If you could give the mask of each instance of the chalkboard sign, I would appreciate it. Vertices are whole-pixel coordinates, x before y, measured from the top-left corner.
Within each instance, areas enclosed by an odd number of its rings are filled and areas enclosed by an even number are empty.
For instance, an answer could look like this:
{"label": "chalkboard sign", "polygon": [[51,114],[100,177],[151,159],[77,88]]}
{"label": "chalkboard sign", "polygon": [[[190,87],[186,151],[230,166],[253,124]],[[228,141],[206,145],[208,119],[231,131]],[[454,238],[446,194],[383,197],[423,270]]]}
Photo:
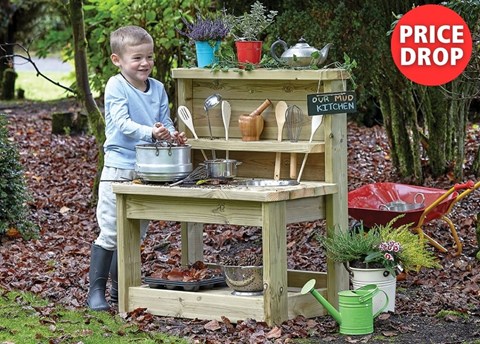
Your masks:
{"label": "chalkboard sign", "polygon": [[327,93],[313,94],[307,95],[307,99],[308,115],[312,116],[313,115],[336,114],[341,113],[353,113],[357,112],[356,103],[356,99],[355,92],[352,91],[348,92],[343,92]]}

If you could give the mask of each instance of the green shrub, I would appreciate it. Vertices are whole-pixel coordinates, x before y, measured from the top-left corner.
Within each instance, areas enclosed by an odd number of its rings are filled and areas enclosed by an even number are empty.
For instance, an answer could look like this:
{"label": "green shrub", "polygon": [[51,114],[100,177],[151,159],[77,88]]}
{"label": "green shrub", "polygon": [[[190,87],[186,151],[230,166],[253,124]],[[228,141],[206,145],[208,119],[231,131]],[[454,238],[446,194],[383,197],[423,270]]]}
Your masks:
{"label": "green shrub", "polygon": [[29,238],[35,236],[38,232],[38,228],[33,222],[29,220],[29,209],[27,204],[29,197],[23,172],[23,168],[19,161],[19,154],[16,146],[8,140],[8,131],[7,126],[8,122],[5,116],[0,113],[0,234],[3,234],[10,230],[13,233],[19,232],[24,238]]}

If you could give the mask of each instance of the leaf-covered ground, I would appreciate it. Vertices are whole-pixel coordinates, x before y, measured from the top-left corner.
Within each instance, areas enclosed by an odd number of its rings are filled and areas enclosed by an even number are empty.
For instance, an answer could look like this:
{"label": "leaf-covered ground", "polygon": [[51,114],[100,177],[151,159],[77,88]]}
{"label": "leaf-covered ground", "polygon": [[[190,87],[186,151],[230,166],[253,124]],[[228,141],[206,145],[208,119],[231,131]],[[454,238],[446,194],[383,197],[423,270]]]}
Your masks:
{"label": "leaf-covered ground", "polygon": [[[7,114],[12,141],[18,144],[32,198],[31,206],[34,220],[41,226],[41,238],[29,241],[2,236],[0,248],[0,288],[30,291],[68,307],[84,307],[88,288],[88,275],[90,247],[98,232],[92,200],[91,190],[96,171],[97,148],[91,136],[64,136],[51,134],[51,114],[56,111],[78,111],[77,105],[70,101],[47,103],[32,103],[1,105],[0,112]],[[356,337],[338,335],[338,326],[330,316],[307,319],[299,317],[272,328],[249,318],[235,324],[224,318],[220,321],[193,320],[151,316],[140,310],[123,315],[125,319],[138,323],[145,331],[160,331],[189,338],[195,343],[286,343],[309,338],[312,342],[345,343],[418,343],[456,343],[471,342],[480,337],[480,263],[474,258],[478,247],[475,235],[476,217],[480,210],[480,189],[458,202],[449,214],[464,244],[463,255],[453,256],[452,240],[445,224],[441,222],[430,223],[423,228],[451,250],[446,254],[437,253],[443,268],[410,273],[406,280],[397,282],[396,314],[383,314],[375,320],[375,331],[372,335]],[[348,169],[349,191],[365,184],[382,181],[400,182],[391,167],[386,136],[382,127],[365,128],[350,122],[348,133],[349,165]],[[325,255],[315,237],[324,231],[322,221],[289,225],[288,231],[288,268],[325,271]],[[159,221],[152,224],[142,252],[142,271],[144,275],[155,269],[180,264],[179,224]],[[218,262],[219,256],[241,247],[254,247],[260,243],[260,231],[253,227],[235,227],[207,225],[205,229],[205,255],[207,261]],[[480,140],[480,129],[476,126],[470,126],[466,146],[465,179],[477,180],[470,173],[471,162]],[[446,177],[435,180],[428,178],[423,185],[448,190],[454,183]],[[441,317],[435,316],[443,311],[456,311]]]}

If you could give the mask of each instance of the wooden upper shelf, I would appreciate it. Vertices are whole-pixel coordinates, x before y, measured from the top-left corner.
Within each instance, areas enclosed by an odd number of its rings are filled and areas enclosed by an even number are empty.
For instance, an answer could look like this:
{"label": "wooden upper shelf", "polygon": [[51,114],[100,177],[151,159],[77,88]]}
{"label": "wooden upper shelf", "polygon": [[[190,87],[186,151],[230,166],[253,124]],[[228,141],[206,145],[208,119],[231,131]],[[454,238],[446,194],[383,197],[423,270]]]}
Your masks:
{"label": "wooden upper shelf", "polygon": [[201,138],[197,139],[189,139],[188,144],[190,144],[193,149],[205,149],[237,151],[250,151],[271,152],[294,153],[321,153],[325,152],[325,146],[323,141],[310,143],[307,141],[292,142],[288,141],[282,141],[282,142],[271,140],[249,141],[243,141],[239,139],[232,139],[227,141],[224,139],[217,138],[213,139],[205,138]]}
{"label": "wooden upper shelf", "polygon": [[265,80],[265,79],[272,80],[345,80],[350,79],[350,74],[343,69],[323,69],[313,70],[307,69],[303,70],[283,69],[256,69],[252,71],[231,70],[225,71],[216,71],[211,69],[197,68],[179,68],[172,70],[172,76],[177,79],[236,79]]}

